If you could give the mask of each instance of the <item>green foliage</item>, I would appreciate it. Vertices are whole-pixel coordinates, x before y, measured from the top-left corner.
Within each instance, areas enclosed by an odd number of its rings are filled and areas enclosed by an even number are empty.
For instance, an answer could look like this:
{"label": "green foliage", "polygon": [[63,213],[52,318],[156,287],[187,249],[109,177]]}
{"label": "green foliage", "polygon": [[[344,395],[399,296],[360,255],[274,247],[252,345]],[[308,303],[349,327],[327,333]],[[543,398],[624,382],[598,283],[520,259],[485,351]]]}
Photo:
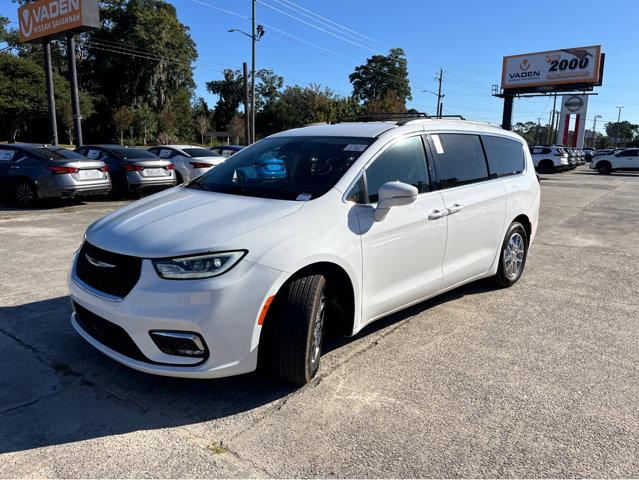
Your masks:
{"label": "green foliage", "polygon": [[19,58],[8,53],[0,53],[0,123],[3,129],[3,137],[15,142],[18,133],[26,127],[28,123],[35,118],[46,114],[47,106],[44,72],[42,67],[27,59]]}
{"label": "green foliage", "polygon": [[620,122],[609,122],[605,124],[605,129],[608,136],[612,138],[612,142],[614,143],[614,138],[619,136],[619,144],[624,145],[632,140],[639,132],[639,125],[631,123],[627,121],[622,121]]}
{"label": "green foliage", "polygon": [[356,67],[354,72],[348,76],[353,86],[353,98],[367,106],[371,101],[386,99],[387,104],[389,99],[388,95],[393,91],[391,95],[396,96],[398,101],[393,101],[393,108],[399,104],[402,106],[402,112],[406,107],[406,102],[412,99],[411,90],[408,75],[407,62],[403,48],[392,48],[387,56],[375,55],[366,60],[366,64]]}
{"label": "green foliage", "polygon": [[118,134],[121,146],[124,142],[123,140],[124,132],[133,124],[134,116],[134,112],[130,108],[125,106],[122,106],[115,109],[112,116],[113,123]]}
{"label": "green foliage", "polygon": [[[514,132],[522,136],[530,146],[542,144],[547,144],[549,125],[539,125],[533,121],[529,121],[524,123],[520,122],[516,123],[513,128]],[[554,131],[552,136],[551,143],[554,143]]]}

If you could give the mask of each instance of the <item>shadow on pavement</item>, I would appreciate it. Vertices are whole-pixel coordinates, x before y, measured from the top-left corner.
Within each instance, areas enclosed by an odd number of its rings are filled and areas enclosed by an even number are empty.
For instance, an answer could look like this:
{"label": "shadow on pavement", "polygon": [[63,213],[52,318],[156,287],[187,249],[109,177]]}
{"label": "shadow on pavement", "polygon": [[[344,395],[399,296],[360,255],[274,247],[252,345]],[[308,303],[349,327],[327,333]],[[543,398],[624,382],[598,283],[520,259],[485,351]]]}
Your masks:
{"label": "shadow on pavement", "polygon": [[[214,380],[193,380],[147,375],[121,365],[98,352],[74,332],[69,320],[71,311],[67,296],[11,307],[0,308],[0,423],[2,430],[0,437],[0,454],[145,430],[191,425],[218,420],[215,424],[207,425],[207,438],[223,433],[228,437],[233,431],[226,418],[234,415],[232,426],[249,428],[257,413],[253,411],[250,418],[243,414],[267,405],[295,391],[298,387],[282,383],[265,375],[253,374]],[[483,293],[494,289],[489,281],[479,281],[374,322],[353,338],[334,338],[327,341],[325,352],[337,350],[438,304],[468,295]]]}

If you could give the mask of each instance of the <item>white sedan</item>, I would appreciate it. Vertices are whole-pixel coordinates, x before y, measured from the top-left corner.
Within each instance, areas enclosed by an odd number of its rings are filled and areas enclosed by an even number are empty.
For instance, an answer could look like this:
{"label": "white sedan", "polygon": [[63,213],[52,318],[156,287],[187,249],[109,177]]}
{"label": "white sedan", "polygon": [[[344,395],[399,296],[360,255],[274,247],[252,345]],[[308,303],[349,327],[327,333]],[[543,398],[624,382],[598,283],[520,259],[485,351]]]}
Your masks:
{"label": "white sedan", "polygon": [[203,174],[211,168],[222,163],[226,158],[212,151],[205,148],[189,145],[160,145],[147,149],[152,153],[164,159],[168,159],[175,165],[175,169],[177,180],[177,184],[187,182]]}

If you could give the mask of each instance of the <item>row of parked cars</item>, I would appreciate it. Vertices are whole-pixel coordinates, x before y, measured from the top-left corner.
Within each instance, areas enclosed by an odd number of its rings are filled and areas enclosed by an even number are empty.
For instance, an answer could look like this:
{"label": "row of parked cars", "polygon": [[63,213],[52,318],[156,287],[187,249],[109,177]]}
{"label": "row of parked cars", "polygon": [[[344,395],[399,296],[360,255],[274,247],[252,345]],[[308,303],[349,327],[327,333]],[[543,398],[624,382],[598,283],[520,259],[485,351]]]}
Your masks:
{"label": "row of parked cars", "polygon": [[190,145],[161,145],[146,149],[116,145],[87,145],[71,150],[56,146],[36,144],[0,144],[0,194],[22,207],[30,207],[39,199],[111,194],[117,198],[145,191],[157,191],[192,180],[222,162],[243,147],[237,146],[220,146],[209,149]]}
{"label": "row of parked cars", "polygon": [[573,169],[590,161],[596,153],[594,149],[581,149],[573,147],[557,146],[533,146],[529,148],[535,167],[539,173],[554,173]]}

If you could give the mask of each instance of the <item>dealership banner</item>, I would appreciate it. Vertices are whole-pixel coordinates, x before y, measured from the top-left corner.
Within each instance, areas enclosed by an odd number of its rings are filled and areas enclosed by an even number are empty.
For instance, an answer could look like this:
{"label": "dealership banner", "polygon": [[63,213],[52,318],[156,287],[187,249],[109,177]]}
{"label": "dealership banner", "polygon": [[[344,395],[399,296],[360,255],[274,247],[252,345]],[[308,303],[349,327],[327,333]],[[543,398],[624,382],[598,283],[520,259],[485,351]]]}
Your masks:
{"label": "dealership banner", "polygon": [[18,9],[19,32],[20,42],[29,42],[40,38],[52,36],[70,30],[80,31],[100,27],[98,0],[41,0],[32,3],[28,3]]}
{"label": "dealership banner", "polygon": [[501,86],[504,90],[528,87],[550,87],[559,85],[578,84],[597,84],[600,80],[601,58],[601,46],[592,46],[555,50],[503,57],[502,80]]}

